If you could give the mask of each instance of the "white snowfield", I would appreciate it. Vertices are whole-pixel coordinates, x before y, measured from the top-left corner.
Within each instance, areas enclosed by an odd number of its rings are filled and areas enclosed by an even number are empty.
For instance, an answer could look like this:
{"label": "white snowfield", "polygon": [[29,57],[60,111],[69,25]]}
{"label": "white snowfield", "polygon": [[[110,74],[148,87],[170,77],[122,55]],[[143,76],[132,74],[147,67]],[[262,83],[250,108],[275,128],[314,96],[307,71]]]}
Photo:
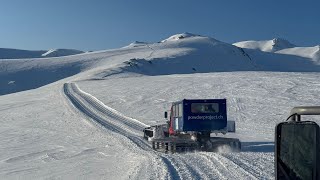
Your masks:
{"label": "white snowfield", "polygon": [[[71,56],[56,58],[9,60],[0,60],[0,110],[1,114],[0,139],[0,179],[274,179],[274,129],[276,124],[286,119],[292,107],[302,105],[317,105],[320,97],[319,66],[310,55],[301,56],[292,50],[283,54],[239,48],[212,38],[183,33],[171,37],[159,43],[135,43],[123,48],[105,51],[94,52]],[[198,152],[167,154],[154,151],[143,137],[142,129],[148,125],[164,123],[163,112],[169,110],[171,102],[183,99],[201,98],[226,98],[228,107],[228,119],[236,122],[236,133],[231,133],[224,136],[240,138],[243,148],[241,153],[230,152],[222,147],[219,153],[207,152]],[[318,122],[317,117],[309,117]]]}

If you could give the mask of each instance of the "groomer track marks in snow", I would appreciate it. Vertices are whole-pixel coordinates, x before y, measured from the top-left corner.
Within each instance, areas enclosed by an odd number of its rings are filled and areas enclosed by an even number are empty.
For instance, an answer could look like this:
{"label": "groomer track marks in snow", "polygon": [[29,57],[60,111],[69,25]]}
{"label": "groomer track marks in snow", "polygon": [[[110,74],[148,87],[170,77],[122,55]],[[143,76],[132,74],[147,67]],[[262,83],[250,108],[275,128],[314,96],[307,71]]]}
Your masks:
{"label": "groomer track marks in snow", "polygon": [[250,167],[242,168],[225,156],[214,153],[201,153],[197,152],[193,153],[177,154],[166,154],[153,151],[149,144],[142,139],[142,129],[148,126],[135,119],[127,117],[115,110],[105,105],[93,96],[83,91],[74,83],[66,83],[64,86],[64,92],[76,108],[106,129],[114,132],[120,136],[127,148],[137,153],[142,154],[147,157],[147,163],[133,174],[131,175],[137,178],[175,179],[226,179],[240,176],[245,179],[256,179],[255,173],[250,173],[251,171]]}

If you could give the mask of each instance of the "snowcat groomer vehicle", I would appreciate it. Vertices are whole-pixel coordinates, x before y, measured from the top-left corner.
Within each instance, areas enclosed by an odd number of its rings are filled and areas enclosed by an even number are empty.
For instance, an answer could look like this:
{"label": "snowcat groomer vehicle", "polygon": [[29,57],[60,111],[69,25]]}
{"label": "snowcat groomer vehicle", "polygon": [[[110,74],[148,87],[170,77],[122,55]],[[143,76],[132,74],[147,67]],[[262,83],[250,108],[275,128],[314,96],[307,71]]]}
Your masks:
{"label": "snowcat groomer vehicle", "polygon": [[235,121],[227,121],[227,112],[226,99],[182,99],[184,100],[172,103],[169,117],[166,111],[164,115],[167,120],[167,123],[144,128],[144,138],[151,142],[153,149],[160,151],[168,152],[191,151],[199,150],[206,151],[217,151],[219,147],[223,147],[230,148],[235,151],[241,151],[241,144],[239,139],[222,137],[212,136],[220,133],[225,134],[228,132],[235,132]]}

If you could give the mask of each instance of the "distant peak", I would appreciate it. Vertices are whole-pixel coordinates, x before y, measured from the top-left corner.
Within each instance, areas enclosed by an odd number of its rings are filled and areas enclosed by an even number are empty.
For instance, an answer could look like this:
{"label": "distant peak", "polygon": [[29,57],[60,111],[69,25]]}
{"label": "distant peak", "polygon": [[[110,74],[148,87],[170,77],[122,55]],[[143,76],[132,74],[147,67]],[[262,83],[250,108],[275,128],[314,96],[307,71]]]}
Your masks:
{"label": "distant peak", "polygon": [[179,38],[183,38],[190,37],[201,36],[199,35],[187,32],[184,32],[184,33],[173,35],[175,36],[179,36]]}
{"label": "distant peak", "polygon": [[145,42],[139,41],[135,41],[126,46],[124,47],[127,48],[138,47],[147,45],[149,43]]}
{"label": "distant peak", "polygon": [[83,53],[83,51],[71,49],[51,49],[41,55],[43,57],[50,57],[65,56],[78,54]]}
{"label": "distant peak", "polygon": [[131,45],[128,46],[134,46],[139,45],[137,46],[141,45],[145,45],[149,43],[145,42],[139,41],[135,41],[129,44]]}
{"label": "distant peak", "polygon": [[182,39],[193,37],[200,37],[200,35],[193,34],[188,32],[183,32],[185,33],[177,34],[173,35],[166,39],[160,42],[172,41],[176,41]]}
{"label": "distant peak", "polygon": [[243,48],[254,49],[258,49],[262,51],[271,52],[275,52],[284,49],[298,47],[287,40],[282,38],[274,38],[270,40],[263,40],[255,41],[253,40],[249,41],[245,41],[234,43],[233,45]]}
{"label": "distant peak", "polygon": [[276,38],[272,39],[272,46],[276,48],[288,48],[295,47],[297,46],[293,44],[287,40],[282,38]]}
{"label": "distant peak", "polygon": [[145,42],[139,41],[135,41],[130,44],[148,44]]}
{"label": "distant peak", "polygon": [[281,38],[277,37],[279,38],[274,38],[272,39],[273,43],[279,43],[283,42],[290,43],[289,41],[283,38]]}
{"label": "distant peak", "polygon": [[288,42],[286,39],[282,38],[277,37],[279,38],[274,38],[272,39],[274,43],[275,42],[279,42],[283,41]]}

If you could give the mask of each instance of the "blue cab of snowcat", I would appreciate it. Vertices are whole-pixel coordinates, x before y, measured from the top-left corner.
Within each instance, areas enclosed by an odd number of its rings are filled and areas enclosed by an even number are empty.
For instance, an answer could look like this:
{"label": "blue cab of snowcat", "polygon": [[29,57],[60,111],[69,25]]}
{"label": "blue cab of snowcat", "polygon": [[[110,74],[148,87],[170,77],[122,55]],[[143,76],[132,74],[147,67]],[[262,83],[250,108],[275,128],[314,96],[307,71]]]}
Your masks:
{"label": "blue cab of snowcat", "polygon": [[204,132],[204,131],[209,132],[222,130],[227,127],[227,114],[226,99],[207,99],[203,100],[199,99],[184,99],[181,101],[175,102],[172,104],[171,111],[170,119],[171,125],[172,130],[176,132],[185,132],[189,131]]}

